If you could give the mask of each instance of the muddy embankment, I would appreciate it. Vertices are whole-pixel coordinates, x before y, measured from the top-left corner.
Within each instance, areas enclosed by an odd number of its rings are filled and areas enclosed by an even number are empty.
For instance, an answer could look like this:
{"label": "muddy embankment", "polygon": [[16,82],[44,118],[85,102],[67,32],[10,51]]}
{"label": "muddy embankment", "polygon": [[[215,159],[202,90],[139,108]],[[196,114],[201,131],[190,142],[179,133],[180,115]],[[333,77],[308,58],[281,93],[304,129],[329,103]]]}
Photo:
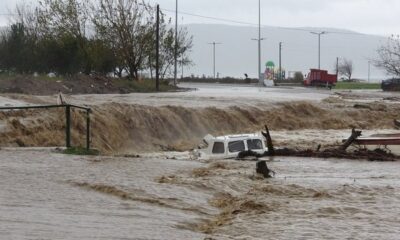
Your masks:
{"label": "muddy embankment", "polygon": [[[107,104],[93,107],[91,136],[92,146],[106,153],[127,153],[166,150],[188,150],[198,145],[204,135],[209,133],[214,135],[223,134],[229,134],[260,131],[266,123],[272,130],[329,129],[349,129],[354,127],[361,129],[380,129],[393,127],[392,120],[400,115],[400,108],[377,103],[371,104],[366,107],[356,108],[352,105],[339,105],[325,102],[318,105],[307,102],[298,102],[296,103],[280,103],[269,109],[234,107],[224,109],[212,108],[187,108],[176,106],[152,107],[139,105]],[[63,110],[27,110],[23,111],[0,112],[0,146],[63,146],[65,141],[65,119]],[[85,140],[86,118],[85,113],[75,110],[72,114],[72,142],[74,146],[80,145],[84,146]]]}

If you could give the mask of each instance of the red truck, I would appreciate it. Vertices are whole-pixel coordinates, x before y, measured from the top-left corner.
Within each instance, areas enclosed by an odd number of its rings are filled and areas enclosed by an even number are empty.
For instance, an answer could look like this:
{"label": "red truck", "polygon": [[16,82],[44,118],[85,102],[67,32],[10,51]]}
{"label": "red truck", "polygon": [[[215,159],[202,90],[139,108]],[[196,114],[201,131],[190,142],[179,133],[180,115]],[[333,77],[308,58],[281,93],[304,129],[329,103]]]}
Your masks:
{"label": "red truck", "polygon": [[307,86],[313,86],[328,87],[330,88],[336,85],[337,81],[337,74],[329,74],[327,70],[311,69],[310,68],[310,72],[307,77],[304,81],[304,85]]}

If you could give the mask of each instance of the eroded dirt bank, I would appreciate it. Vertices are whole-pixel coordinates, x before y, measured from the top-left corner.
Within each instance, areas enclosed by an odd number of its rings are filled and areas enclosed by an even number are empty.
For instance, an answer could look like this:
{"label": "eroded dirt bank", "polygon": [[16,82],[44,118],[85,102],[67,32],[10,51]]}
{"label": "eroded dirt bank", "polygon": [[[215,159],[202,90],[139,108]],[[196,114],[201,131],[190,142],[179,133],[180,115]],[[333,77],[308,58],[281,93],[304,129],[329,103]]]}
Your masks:
{"label": "eroded dirt bank", "polygon": [[[327,133],[332,130],[357,128],[362,129],[393,129],[393,119],[398,118],[400,114],[400,107],[394,104],[386,104],[377,102],[360,105],[346,103],[329,99],[321,103],[301,102],[278,103],[268,108],[247,107],[243,106],[239,107],[219,108],[212,107],[202,108],[195,108],[176,106],[149,106],[112,103],[93,106],[91,142],[94,147],[106,153],[124,153],[169,150],[187,150],[196,146],[207,133],[217,135],[260,131],[266,123],[274,131],[288,131],[295,132],[307,129],[317,129]],[[0,146],[63,146],[65,139],[65,128],[64,111],[60,110],[32,111],[12,111],[0,113],[1,128],[0,137]],[[73,145],[84,145],[85,129],[85,114],[75,110],[72,115],[73,128],[72,133]],[[278,144],[297,144],[284,139],[280,142],[278,137]]]}

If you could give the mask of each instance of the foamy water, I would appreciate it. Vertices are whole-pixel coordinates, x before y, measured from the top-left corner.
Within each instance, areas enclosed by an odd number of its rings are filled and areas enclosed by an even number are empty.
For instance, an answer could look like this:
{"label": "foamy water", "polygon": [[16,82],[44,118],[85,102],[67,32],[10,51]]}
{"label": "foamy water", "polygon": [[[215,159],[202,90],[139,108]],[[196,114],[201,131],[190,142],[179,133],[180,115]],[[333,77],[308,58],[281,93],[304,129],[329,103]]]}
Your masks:
{"label": "foamy water", "polygon": [[[0,151],[0,239],[201,239],[202,234],[186,230],[178,229],[176,225],[196,220],[197,216],[193,211],[179,209],[205,205],[205,200],[207,196],[200,192],[194,192],[182,187],[158,184],[155,180],[157,176],[175,172],[180,169],[193,168],[200,164],[195,162],[159,159],[89,158],[73,157],[43,152],[27,151]],[[101,192],[105,189],[92,190],[75,185],[79,183],[95,184],[114,187],[130,194],[136,201],[122,198],[110,191]]]}
{"label": "foamy water", "polygon": [[[43,151],[11,151],[1,150],[0,156],[0,239],[203,239],[208,236],[217,239],[397,239],[400,234],[400,177],[398,173],[400,162],[379,162],[286,158],[275,158],[267,165],[278,173],[274,179],[262,180],[254,177],[255,162],[220,161],[218,165],[187,160],[185,154],[166,154],[148,155],[142,158],[90,157],[67,156]],[[218,208],[209,204],[220,194],[229,194],[233,208]],[[195,226],[222,216],[226,220],[217,226],[209,226],[211,230],[203,233]]]}
{"label": "foamy water", "polygon": [[[398,171],[399,163],[378,163],[362,161],[279,158],[267,165],[278,173],[275,179],[259,181],[247,180],[246,175],[252,174],[250,170],[243,170],[239,176],[230,177],[232,173],[226,174],[216,177],[213,183],[217,186],[225,186],[221,190],[226,191],[240,199],[253,200],[268,207],[267,211],[261,213],[250,211],[237,215],[229,224],[215,231],[214,235],[219,239],[397,239],[400,234],[399,222],[400,204],[399,182],[400,178]],[[243,163],[251,168],[255,163]]]}

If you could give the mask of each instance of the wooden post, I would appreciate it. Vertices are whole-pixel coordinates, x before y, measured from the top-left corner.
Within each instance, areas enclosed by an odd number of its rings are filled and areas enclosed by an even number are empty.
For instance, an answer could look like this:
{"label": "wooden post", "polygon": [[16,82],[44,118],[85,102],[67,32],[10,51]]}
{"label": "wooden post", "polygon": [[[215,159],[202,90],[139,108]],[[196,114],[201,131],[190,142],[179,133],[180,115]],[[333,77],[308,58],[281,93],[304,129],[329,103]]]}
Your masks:
{"label": "wooden post", "polygon": [[87,116],[86,129],[86,149],[89,150],[90,150],[90,109],[85,113],[87,114],[86,118]]}
{"label": "wooden post", "polygon": [[71,147],[71,120],[70,105],[66,105],[65,108],[66,124],[66,147],[69,148]]}

